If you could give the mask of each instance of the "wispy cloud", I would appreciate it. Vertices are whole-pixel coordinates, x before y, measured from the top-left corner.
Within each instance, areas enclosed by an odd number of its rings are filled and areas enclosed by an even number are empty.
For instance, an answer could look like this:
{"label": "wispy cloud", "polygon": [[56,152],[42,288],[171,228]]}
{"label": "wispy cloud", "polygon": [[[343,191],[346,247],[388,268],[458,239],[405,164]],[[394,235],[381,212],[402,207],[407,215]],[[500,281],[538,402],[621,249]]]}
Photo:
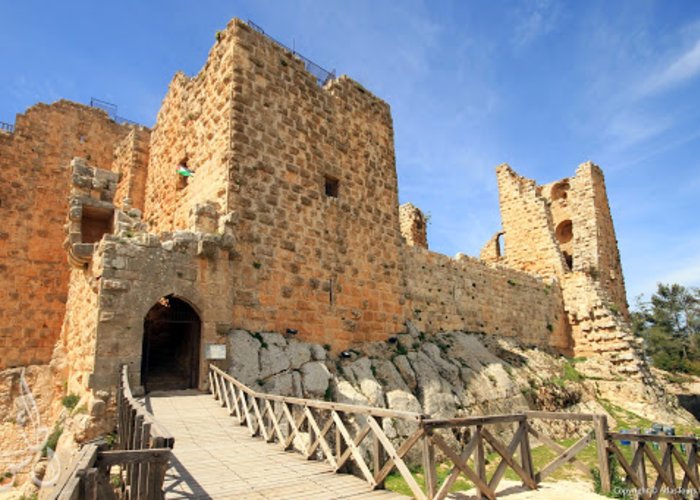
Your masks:
{"label": "wispy cloud", "polygon": [[664,91],[681,84],[699,75],[700,75],[700,39],[697,39],[693,46],[678,55],[669,63],[667,63],[663,70],[644,81],[638,90],[638,97],[644,97]]}
{"label": "wispy cloud", "polygon": [[530,2],[524,2],[518,6],[514,14],[518,20],[515,26],[514,37],[513,41],[516,47],[520,47],[528,45],[538,38],[548,34],[556,28],[560,17],[560,4],[552,2],[551,0],[538,0]]}

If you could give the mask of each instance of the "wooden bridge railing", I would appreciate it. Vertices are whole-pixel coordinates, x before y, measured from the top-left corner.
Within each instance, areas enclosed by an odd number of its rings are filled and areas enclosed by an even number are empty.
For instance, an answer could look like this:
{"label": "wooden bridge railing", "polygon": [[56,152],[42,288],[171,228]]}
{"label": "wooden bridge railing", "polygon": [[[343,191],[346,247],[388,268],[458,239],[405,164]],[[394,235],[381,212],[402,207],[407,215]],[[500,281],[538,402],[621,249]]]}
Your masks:
{"label": "wooden bridge railing", "polygon": [[57,486],[51,498],[58,500],[107,500],[121,498],[139,500],[159,500],[163,498],[163,483],[174,443],[174,439],[133,396],[129,385],[127,365],[123,365],[121,369],[117,402],[117,437],[116,450],[105,451],[93,444],[84,446],[73,461]]}
{"label": "wooden bridge railing", "polygon": [[[539,412],[527,412],[519,414],[448,419],[435,419],[416,413],[259,393],[251,389],[217,367],[210,365],[209,378],[211,392],[239,423],[246,426],[252,436],[258,436],[287,450],[294,448],[308,458],[325,460],[335,472],[342,472],[352,463],[356,474],[364,478],[372,488],[381,488],[388,475],[396,468],[416,499],[444,499],[460,475],[466,476],[486,498],[495,498],[497,486],[508,468],[514,471],[526,486],[532,489],[561,466],[571,462],[586,474],[591,474],[589,467],[576,459],[577,455],[594,439],[598,444],[598,456],[605,470],[607,464],[605,415]],[[576,420],[593,426],[567,450],[532,427],[532,422],[538,420]],[[385,435],[383,422],[387,419],[415,423],[415,430],[397,446]],[[533,466],[530,436],[555,452],[555,458],[538,471]],[[425,487],[419,485],[406,462],[406,456],[422,456]],[[500,462],[487,477],[485,445],[498,455]],[[495,436],[497,432],[489,430],[489,426],[511,427],[512,437],[507,444]],[[439,485],[437,456],[453,465],[446,478]],[[468,436],[466,443],[455,444],[455,436]]]}
{"label": "wooden bridge railing", "polygon": [[[620,433],[612,432],[608,434],[607,452],[616,458],[624,472],[625,478],[625,489],[628,496],[645,499],[655,499],[662,495],[672,498],[700,498],[700,483],[698,471],[698,454],[700,447],[698,438],[693,436],[676,436]],[[623,452],[622,444],[630,446],[631,458]]]}

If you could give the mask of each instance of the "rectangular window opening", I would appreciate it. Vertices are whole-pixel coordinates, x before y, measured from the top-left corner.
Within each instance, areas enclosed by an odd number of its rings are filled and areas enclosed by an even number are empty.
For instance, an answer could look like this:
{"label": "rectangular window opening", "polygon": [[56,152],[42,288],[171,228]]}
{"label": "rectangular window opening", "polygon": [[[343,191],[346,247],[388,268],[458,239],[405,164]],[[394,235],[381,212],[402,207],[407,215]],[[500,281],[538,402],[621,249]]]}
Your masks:
{"label": "rectangular window opening", "polygon": [[339,189],[339,180],[328,176],[325,176],[325,192],[326,196],[336,198],[338,197]]}

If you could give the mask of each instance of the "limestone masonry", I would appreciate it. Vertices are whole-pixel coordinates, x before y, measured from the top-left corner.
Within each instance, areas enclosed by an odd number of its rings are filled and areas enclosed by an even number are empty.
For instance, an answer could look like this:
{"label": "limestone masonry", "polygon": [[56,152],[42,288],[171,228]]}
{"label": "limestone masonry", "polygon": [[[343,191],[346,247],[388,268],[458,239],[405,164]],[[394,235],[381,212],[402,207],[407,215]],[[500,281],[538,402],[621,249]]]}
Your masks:
{"label": "limestone masonry", "polygon": [[410,203],[399,207],[392,119],[388,105],[345,75],[320,84],[301,59],[238,19],[220,33],[201,72],[192,78],[179,73],[172,80],[153,129],[115,123],[103,111],[66,101],[37,105],[17,117],[14,133],[0,132],[0,210],[4,223],[0,233],[0,348],[0,369],[47,362],[60,357],[69,392],[113,388],[119,364],[129,362],[135,385],[150,389],[206,386],[206,365],[231,331],[277,332],[339,351],[370,341],[383,341],[406,330],[407,320],[426,333],[461,331],[498,335],[570,355],[600,358],[614,372],[640,378],[646,372],[630,330],[622,271],[602,171],[590,162],[580,166],[572,177],[541,186],[503,165],[497,168],[503,228],[485,245],[479,258],[441,255],[428,250],[426,216]]}

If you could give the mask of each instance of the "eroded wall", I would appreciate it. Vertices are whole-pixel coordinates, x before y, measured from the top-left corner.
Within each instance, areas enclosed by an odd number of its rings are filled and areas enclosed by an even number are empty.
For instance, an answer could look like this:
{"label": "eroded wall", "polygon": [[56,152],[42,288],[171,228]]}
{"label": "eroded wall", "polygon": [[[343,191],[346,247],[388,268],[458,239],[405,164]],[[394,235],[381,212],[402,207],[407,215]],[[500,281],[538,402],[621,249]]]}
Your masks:
{"label": "eroded wall", "polygon": [[490,266],[475,258],[463,256],[455,259],[417,247],[405,249],[403,253],[407,302],[405,314],[422,331],[433,333],[452,331],[480,332],[516,338],[527,344],[552,347],[564,353],[571,353],[572,346],[564,308],[562,293],[558,282],[500,266]]}
{"label": "eroded wall", "polygon": [[67,101],[59,101],[51,105],[38,104],[17,117],[14,134],[0,133],[0,169],[3,173],[3,180],[0,184],[0,212],[3,222],[0,232],[0,331],[0,368],[48,362],[59,334],[65,311],[69,271],[62,245],[65,237],[63,226],[66,219],[70,181],[69,161],[75,156],[89,158],[91,163],[106,169],[111,168],[114,145],[128,133],[128,127],[116,125],[103,111]]}

